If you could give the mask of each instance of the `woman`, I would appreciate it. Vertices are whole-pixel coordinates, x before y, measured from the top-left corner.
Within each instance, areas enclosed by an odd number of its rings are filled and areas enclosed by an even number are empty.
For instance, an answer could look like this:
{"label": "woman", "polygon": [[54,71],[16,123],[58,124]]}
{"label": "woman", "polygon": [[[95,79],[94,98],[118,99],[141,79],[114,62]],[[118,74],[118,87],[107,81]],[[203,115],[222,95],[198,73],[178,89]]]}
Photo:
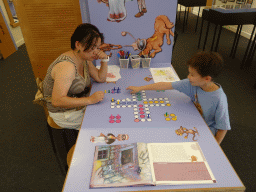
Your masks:
{"label": "woman", "polygon": [[[76,129],[80,129],[85,110],[85,106],[97,103],[103,100],[105,94],[101,91],[97,91],[89,97],[89,93],[91,85],[90,78],[92,78],[97,82],[102,83],[106,81],[108,56],[103,51],[99,50],[99,46],[104,42],[103,34],[93,25],[86,23],[87,24],[82,24],[77,27],[71,38],[71,50],[68,51],[60,55],[49,67],[43,83],[44,97],[48,97],[52,98],[47,102],[47,107],[50,115],[56,124],[63,128]],[[92,60],[101,59],[101,66],[99,70],[93,65]]]}

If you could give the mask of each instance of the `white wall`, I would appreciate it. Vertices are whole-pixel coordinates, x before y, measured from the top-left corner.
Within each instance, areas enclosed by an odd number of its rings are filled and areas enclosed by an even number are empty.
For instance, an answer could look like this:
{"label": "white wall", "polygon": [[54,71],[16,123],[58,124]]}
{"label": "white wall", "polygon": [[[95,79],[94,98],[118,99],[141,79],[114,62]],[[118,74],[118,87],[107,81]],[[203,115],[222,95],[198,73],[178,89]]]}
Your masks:
{"label": "white wall", "polygon": [[5,7],[4,2],[3,4],[3,0],[0,0],[0,5],[2,9],[4,15],[9,27],[15,41],[17,46],[18,47],[24,44],[25,43],[24,40],[23,35],[21,31],[20,26],[18,26],[14,28],[10,25],[10,21],[6,10]]}
{"label": "white wall", "polygon": [[[253,25],[243,25],[243,26],[242,30],[241,35],[249,39],[251,35],[253,29]],[[236,32],[237,28],[237,25],[233,25],[229,26],[225,26],[223,27],[234,32]],[[198,15],[198,13],[199,7],[195,7],[193,8],[192,9],[192,13],[196,15]],[[256,0],[254,0],[252,5],[251,8],[256,8]],[[200,16],[202,16],[202,12],[204,7],[201,7],[200,12]],[[181,10],[184,11],[185,9],[185,7],[181,6]],[[178,7],[178,12],[180,9],[180,7]]]}

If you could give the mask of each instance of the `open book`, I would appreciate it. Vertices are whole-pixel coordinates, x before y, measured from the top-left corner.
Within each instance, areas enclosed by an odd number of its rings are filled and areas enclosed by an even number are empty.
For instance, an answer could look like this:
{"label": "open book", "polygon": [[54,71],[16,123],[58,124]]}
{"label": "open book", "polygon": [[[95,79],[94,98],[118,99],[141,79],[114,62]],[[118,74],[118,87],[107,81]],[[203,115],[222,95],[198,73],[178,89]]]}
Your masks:
{"label": "open book", "polygon": [[198,143],[196,142],[185,142],[183,143],[137,143],[118,145],[108,145],[96,146],[92,174],[90,184],[90,188],[107,187],[136,186],[141,185],[172,185],[195,184],[204,184],[217,183]]}

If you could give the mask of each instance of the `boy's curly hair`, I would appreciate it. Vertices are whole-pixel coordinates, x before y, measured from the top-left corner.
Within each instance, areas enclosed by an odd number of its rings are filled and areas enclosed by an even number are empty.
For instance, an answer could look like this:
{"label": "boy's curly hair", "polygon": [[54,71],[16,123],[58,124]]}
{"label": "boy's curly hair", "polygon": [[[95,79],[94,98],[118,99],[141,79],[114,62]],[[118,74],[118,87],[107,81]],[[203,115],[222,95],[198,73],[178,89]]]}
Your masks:
{"label": "boy's curly hair", "polygon": [[217,77],[221,72],[223,69],[224,60],[220,54],[216,52],[212,52],[202,51],[197,53],[193,56],[187,61],[187,65],[197,70],[198,73],[203,77],[207,76],[211,76],[213,78]]}

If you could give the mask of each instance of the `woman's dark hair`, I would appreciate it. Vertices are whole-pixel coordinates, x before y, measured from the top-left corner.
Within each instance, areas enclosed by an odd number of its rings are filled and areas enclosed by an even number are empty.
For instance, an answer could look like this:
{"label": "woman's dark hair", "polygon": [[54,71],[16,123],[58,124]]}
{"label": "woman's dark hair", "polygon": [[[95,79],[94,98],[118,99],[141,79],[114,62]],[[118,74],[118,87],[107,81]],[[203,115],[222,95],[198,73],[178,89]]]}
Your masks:
{"label": "woman's dark hair", "polygon": [[91,24],[87,23],[83,23],[85,24],[80,24],[76,29],[73,34],[71,38],[71,48],[73,51],[76,47],[75,46],[75,42],[78,41],[85,47],[84,51],[85,51],[94,46],[95,46],[96,42],[97,42],[98,38],[101,38],[101,43],[104,43],[104,38],[103,34],[99,32],[99,29],[95,26]]}
{"label": "woman's dark hair", "polygon": [[[110,144],[114,142],[116,140],[114,139],[108,139],[108,142],[105,143]],[[109,135],[116,137],[112,134],[110,133],[106,135],[109,136],[111,136]]]}
{"label": "woman's dark hair", "polygon": [[212,52],[202,51],[197,53],[193,56],[187,61],[187,65],[197,70],[198,73],[203,77],[207,76],[211,76],[213,78],[217,77],[221,72],[223,70],[223,66],[224,62],[223,59],[219,53],[215,52]]}

